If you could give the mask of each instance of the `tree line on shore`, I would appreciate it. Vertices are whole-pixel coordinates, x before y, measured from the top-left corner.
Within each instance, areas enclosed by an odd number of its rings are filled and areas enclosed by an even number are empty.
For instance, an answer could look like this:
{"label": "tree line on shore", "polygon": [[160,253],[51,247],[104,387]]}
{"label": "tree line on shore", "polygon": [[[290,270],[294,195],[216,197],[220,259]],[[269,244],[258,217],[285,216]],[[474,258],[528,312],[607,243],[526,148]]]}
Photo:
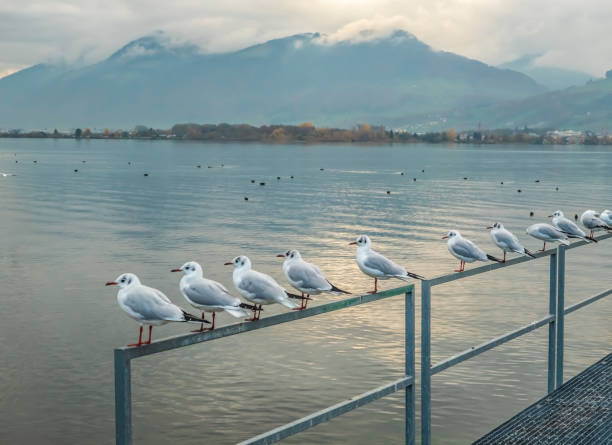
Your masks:
{"label": "tree line on shore", "polygon": [[299,125],[264,125],[258,127],[246,124],[197,124],[193,123],[175,124],[171,129],[155,129],[139,125],[130,131],[105,129],[93,131],[89,128],[66,131],[46,131],[40,130],[26,131],[16,130],[0,131],[0,137],[35,138],[115,139],[163,139],[196,140],[216,142],[256,142],[279,143],[466,143],[498,144],[503,143],[612,145],[612,135],[581,131],[536,130],[525,127],[521,129],[478,130],[457,132],[453,129],[436,132],[412,132],[404,130],[388,129],[381,125],[360,124],[351,129],[317,127],[308,121]]}

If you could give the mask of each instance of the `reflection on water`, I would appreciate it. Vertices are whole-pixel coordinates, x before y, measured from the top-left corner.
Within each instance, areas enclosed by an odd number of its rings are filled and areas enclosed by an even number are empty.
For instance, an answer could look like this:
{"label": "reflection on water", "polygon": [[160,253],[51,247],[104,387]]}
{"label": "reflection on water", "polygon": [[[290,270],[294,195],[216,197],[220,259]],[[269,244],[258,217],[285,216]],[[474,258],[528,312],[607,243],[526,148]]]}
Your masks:
{"label": "reflection on water", "polygon": [[[347,244],[362,232],[370,235],[376,249],[426,277],[450,272],[457,266],[440,237],[454,227],[494,255],[498,253],[484,227],[500,220],[534,251],[540,244],[524,235],[524,228],[560,208],[570,217],[586,208],[612,207],[609,177],[612,154],[600,147],[406,146],[278,146],[125,141],[0,140],[0,171],[18,176],[0,177],[0,278],[3,306],[0,318],[2,369],[0,409],[2,442],[84,443],[113,443],[113,347],[134,341],[138,327],[118,309],[114,291],[104,288],[104,282],[128,271],[138,274],[144,283],[161,289],[177,303],[187,308],[178,290],[178,278],[168,271],[192,259],[202,263],[206,274],[233,289],[230,270],[222,264],[240,253],[250,256],[255,267],[284,282],[277,253],[298,247],[305,259],[317,263],[337,286],[359,293],[370,289],[372,282],[356,268],[354,247]],[[138,360],[133,363],[134,436],[137,443],[233,443],[397,378],[403,374],[403,298],[396,298]],[[546,386],[547,329],[541,329],[433,377],[433,432],[436,443],[463,442],[475,439],[542,395]],[[547,311],[548,261],[540,261],[434,288],[432,299],[433,362],[541,317]],[[403,428],[403,396],[396,394],[286,441],[290,443],[401,443]],[[566,374],[569,378],[610,350],[612,303],[608,298],[567,317]],[[567,252],[567,304],[610,286],[608,242]],[[185,325],[154,328],[154,339],[186,331]],[[314,304],[335,299],[319,295]],[[385,281],[383,287],[394,287],[402,282]],[[266,315],[285,310],[269,306]],[[219,321],[234,322],[224,314]]]}

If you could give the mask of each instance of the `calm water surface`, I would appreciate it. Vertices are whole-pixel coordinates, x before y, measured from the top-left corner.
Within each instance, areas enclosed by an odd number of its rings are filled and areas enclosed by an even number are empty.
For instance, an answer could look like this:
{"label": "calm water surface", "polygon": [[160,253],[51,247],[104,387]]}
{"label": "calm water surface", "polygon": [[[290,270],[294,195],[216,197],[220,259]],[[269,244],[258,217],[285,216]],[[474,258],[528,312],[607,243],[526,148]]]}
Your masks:
{"label": "calm water surface", "polygon": [[[296,247],[306,259],[317,263],[337,286],[359,293],[370,290],[371,281],[357,270],[350,241],[363,232],[371,235],[375,248],[424,276],[449,273],[457,266],[440,237],[453,227],[494,254],[499,254],[484,227],[500,220],[533,250],[541,245],[524,234],[524,228],[560,208],[570,217],[587,208],[612,208],[612,151],[601,147],[484,146],[281,146],[124,141],[4,140],[0,141],[0,171],[17,175],[0,178],[0,275],[2,306],[0,313],[0,443],[114,443],[112,348],[136,340],[137,324],[124,315],[116,304],[116,291],[103,285],[125,271],[137,273],[143,282],[163,290],[175,302],[190,309],[178,292],[178,276],[168,271],[191,259],[201,262],[207,275],[232,289],[231,270],[222,264],[239,254],[249,255],[255,267],[284,283],[277,253]],[[397,298],[134,361],[133,366],[134,437],[137,443],[233,443],[398,378],[403,374],[403,298]],[[472,441],[543,395],[546,387],[547,329],[539,330],[433,377],[433,435],[435,443],[463,443]],[[547,260],[538,261],[435,288],[432,299],[433,362],[539,318],[547,312]],[[403,395],[396,394],[290,439],[286,443],[402,443]],[[607,298],[566,318],[566,375],[567,379],[610,351],[612,300]],[[567,303],[612,286],[609,262],[610,241],[568,252]],[[184,332],[188,327],[176,325],[153,329],[154,339]],[[285,310],[266,307],[265,315]],[[221,315],[221,323],[234,322],[228,315]],[[386,281],[387,289],[402,283]],[[335,298],[318,297],[315,304]]]}

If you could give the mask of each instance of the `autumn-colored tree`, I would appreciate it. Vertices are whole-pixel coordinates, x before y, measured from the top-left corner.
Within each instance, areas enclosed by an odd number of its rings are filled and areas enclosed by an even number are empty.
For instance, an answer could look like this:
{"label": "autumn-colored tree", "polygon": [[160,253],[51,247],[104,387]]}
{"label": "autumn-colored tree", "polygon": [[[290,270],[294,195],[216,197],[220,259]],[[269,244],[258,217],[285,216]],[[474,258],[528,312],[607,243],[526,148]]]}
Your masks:
{"label": "autumn-colored tree", "polygon": [[107,138],[109,136],[110,132],[111,131],[107,128],[105,128],[104,130],[104,134]]}
{"label": "autumn-colored tree", "polygon": [[91,136],[91,132],[90,128],[86,128],[83,132],[83,137],[89,137]]}
{"label": "autumn-colored tree", "polygon": [[300,124],[301,129],[302,128],[314,128],[314,125],[310,122],[304,122]]}
{"label": "autumn-colored tree", "polygon": [[457,135],[456,131],[452,128],[447,131],[446,132],[446,136],[449,141],[455,141],[457,137]]}

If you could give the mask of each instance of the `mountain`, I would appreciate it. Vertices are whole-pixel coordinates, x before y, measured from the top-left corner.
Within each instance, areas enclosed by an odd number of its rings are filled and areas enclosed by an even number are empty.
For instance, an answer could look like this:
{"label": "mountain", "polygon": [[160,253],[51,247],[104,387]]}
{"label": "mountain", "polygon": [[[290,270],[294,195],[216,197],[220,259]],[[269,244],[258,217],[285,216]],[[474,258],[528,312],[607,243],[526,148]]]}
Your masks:
{"label": "mountain", "polygon": [[470,109],[456,110],[446,116],[449,125],[453,125],[457,128],[474,128],[473,122],[480,122],[487,128],[513,128],[518,127],[566,129],[580,129],[597,131],[603,129],[611,129],[612,123],[612,73],[609,78],[601,79],[589,82],[585,85],[567,88],[563,90],[549,92],[518,100],[483,106],[477,106]]}
{"label": "mountain", "polygon": [[101,62],[82,67],[40,65],[15,73],[0,80],[0,128],[106,127],[129,128],[137,124],[167,128],[177,122],[219,122],[260,124],[313,122],[318,125],[349,126],[364,122],[403,126],[415,120],[424,121],[435,120],[443,110],[486,105],[514,98],[524,98],[546,90],[528,76],[511,70],[497,68],[448,52],[436,51],[407,32],[398,30],[386,37],[369,40],[331,42],[327,36],[316,33],[301,34],[266,42],[237,51],[219,54],[203,54],[193,45],[173,45],[164,34],[158,33],[131,42]]}
{"label": "mountain", "polygon": [[545,87],[551,90],[563,89],[572,86],[583,85],[594,77],[584,72],[547,66],[542,66],[537,64],[537,60],[543,55],[540,54],[533,54],[529,55],[525,55],[515,60],[497,66],[502,69],[509,69],[523,73],[529,76]]}

